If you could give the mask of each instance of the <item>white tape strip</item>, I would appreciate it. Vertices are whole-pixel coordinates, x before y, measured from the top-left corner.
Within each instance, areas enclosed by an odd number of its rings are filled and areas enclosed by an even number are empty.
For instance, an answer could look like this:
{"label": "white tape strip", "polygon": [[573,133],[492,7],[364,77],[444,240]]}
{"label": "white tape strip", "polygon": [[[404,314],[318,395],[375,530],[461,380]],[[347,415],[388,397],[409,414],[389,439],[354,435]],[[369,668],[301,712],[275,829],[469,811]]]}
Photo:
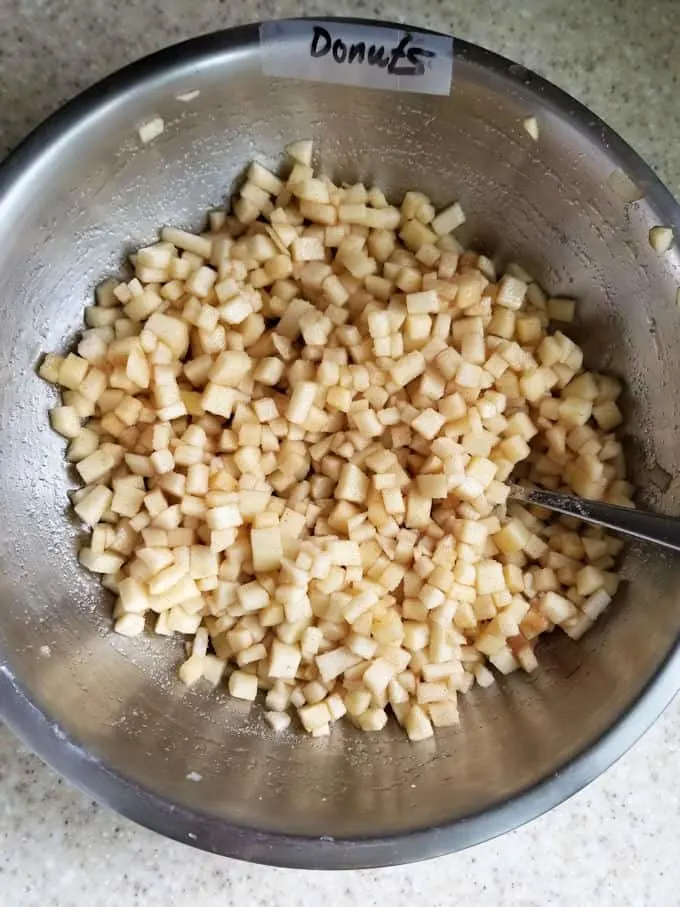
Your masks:
{"label": "white tape strip", "polygon": [[334,83],[387,90],[446,95],[450,94],[453,62],[453,38],[442,35],[365,24],[309,20],[263,22],[260,27],[262,71],[269,76]]}

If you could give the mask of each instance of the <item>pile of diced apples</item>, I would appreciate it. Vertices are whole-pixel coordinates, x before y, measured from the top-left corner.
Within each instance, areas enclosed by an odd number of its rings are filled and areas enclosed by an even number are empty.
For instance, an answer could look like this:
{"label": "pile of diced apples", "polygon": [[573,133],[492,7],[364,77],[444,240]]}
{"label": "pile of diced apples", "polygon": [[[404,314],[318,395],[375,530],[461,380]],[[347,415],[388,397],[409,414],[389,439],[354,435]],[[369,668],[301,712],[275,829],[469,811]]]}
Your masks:
{"label": "pile of diced apples", "polygon": [[52,427],[69,440],[68,454],[85,486],[73,493],[74,510],[93,533],[79,560],[116,594],[114,629],[127,637],[144,632],[189,638],[179,675],[186,684],[226,682],[232,697],[251,701],[263,689],[267,720],[278,731],[288,726],[292,707],[306,731],[321,737],[344,715],[366,732],[383,728],[391,712],[413,741],[458,722],[457,695],[515,670],[534,671],[536,639],[557,626],[579,638],[609,604],[618,584],[613,568],[621,543],[595,529],[508,501],[508,477],[630,506],[621,445],[613,432],[621,422],[616,379],[582,370],[582,350],[549,322],[573,319],[573,301],[550,297],[516,264],[499,277],[491,259],[462,248],[451,233],[466,220],[458,203],[437,212],[428,198],[415,190],[394,208],[379,189],[338,185],[313,171],[311,142],[290,145],[287,177],[281,178],[254,162],[231,210],[210,211],[207,230],[200,234],[165,227],[158,242],[132,255],[133,279],[100,285],[75,354],[46,356],[39,374],[62,387],[63,404],[51,410]]}

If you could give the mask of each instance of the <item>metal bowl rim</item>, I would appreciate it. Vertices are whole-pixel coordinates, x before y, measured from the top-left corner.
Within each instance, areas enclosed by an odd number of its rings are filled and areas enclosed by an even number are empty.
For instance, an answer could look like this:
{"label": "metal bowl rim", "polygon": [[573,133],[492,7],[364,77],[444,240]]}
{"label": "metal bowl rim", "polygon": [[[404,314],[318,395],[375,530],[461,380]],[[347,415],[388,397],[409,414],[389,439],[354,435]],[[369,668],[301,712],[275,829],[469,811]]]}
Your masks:
{"label": "metal bowl rim", "polygon": [[[600,737],[555,772],[500,803],[450,823],[397,835],[335,839],[266,832],[229,823],[159,796],[98,761],[38,708],[14,677],[5,652],[0,663],[0,716],[40,758],[80,789],[117,812],[158,833],[195,847],[236,858],[279,867],[327,869],[364,868],[401,864],[435,857],[488,840],[543,814],[587,785],[618,759],[647,730],[675,696],[680,686],[680,639],[676,641],[660,668],[633,702]],[[53,146],[86,119],[131,90],[137,90],[172,69],[258,46],[260,23],[252,23],[186,40],[140,59],[111,74],[74,98],[40,124],[0,165],[0,210],[7,196]],[[586,107],[537,74],[479,46],[456,38],[454,42],[454,86],[456,60],[463,60],[533,91],[551,111],[568,120],[584,137],[604,149],[614,165],[645,186],[647,202],[663,223],[673,224],[680,235],[680,206],[652,170],[626,142]],[[352,18],[320,17],[314,21],[363,23],[416,32],[429,31],[398,23]]]}

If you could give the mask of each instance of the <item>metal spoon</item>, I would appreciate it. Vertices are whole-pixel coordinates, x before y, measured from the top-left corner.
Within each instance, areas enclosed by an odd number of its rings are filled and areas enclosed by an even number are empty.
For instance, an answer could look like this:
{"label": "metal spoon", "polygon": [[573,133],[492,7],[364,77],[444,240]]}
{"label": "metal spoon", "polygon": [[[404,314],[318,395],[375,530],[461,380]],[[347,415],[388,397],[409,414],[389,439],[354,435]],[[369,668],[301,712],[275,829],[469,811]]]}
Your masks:
{"label": "metal spoon", "polygon": [[536,505],[569,516],[642,540],[680,551],[680,519],[596,501],[578,498],[567,494],[541,489],[528,488],[518,485],[511,485],[510,499]]}

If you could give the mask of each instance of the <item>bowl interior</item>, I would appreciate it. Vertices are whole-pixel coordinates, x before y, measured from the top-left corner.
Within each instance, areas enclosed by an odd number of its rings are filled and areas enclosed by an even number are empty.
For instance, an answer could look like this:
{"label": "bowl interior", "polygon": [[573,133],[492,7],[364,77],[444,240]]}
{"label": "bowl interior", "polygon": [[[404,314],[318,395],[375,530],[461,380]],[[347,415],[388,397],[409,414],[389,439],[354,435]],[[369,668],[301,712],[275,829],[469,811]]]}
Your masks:
{"label": "bowl interior", "polygon": [[[560,635],[539,646],[540,669],[533,677],[516,676],[464,698],[460,728],[438,732],[436,739],[413,746],[393,727],[373,736],[338,727],[328,739],[312,740],[292,732],[277,736],[264,725],[260,711],[203,688],[186,689],[174,679],[180,651],[163,639],[124,639],[110,634],[110,598],[76,564],[79,528],[67,514],[67,490],[75,485],[63,459],[64,444],[48,427],[46,413],[55,395],[34,373],[42,352],[65,347],[78,329],[94,285],[108,274],[122,274],[124,253],[153,240],[160,224],[201,228],[205,209],[221,204],[250,158],[277,167],[285,143],[312,136],[322,169],[336,178],[377,184],[396,200],[405,189],[420,188],[441,205],[459,198],[469,218],[462,238],[501,262],[520,261],[549,291],[579,299],[577,337],[586,347],[588,364],[621,374],[627,383],[627,424],[641,500],[669,513],[678,507],[680,363],[676,353],[680,313],[674,302],[680,274],[676,253],[660,258],[646,242],[649,226],[677,216],[670,200],[643,166],[635,174],[645,199],[627,206],[609,181],[613,170],[641,165],[609,135],[520,68],[508,69],[494,57],[459,45],[451,97],[391,93],[263,76],[255,31],[243,29],[234,36],[217,36],[126,75],[43,132],[5,174],[11,184],[0,198],[1,335],[0,366],[0,510],[5,524],[0,537],[0,657],[4,680],[25,691],[36,709],[48,717],[42,750],[66,771],[68,747],[79,753],[76,780],[153,826],[160,801],[172,834],[172,814],[192,818],[190,839],[208,848],[276,862],[268,835],[281,833],[326,840],[386,838],[443,826],[494,806],[552,775],[595,741],[631,706],[669,654],[680,632],[678,557],[631,548],[622,567],[627,581],[610,612],[577,644]],[[461,821],[457,839],[443,837],[412,856],[438,852],[484,835]],[[156,114],[165,118],[165,131],[150,145],[141,146],[136,128]],[[342,857],[347,866],[409,858],[398,843],[378,856]],[[530,113],[540,119],[540,140],[534,142],[520,125]],[[201,93],[189,104],[175,95],[197,88]],[[124,775],[125,795],[110,779]],[[599,770],[591,764],[582,780]]]}

